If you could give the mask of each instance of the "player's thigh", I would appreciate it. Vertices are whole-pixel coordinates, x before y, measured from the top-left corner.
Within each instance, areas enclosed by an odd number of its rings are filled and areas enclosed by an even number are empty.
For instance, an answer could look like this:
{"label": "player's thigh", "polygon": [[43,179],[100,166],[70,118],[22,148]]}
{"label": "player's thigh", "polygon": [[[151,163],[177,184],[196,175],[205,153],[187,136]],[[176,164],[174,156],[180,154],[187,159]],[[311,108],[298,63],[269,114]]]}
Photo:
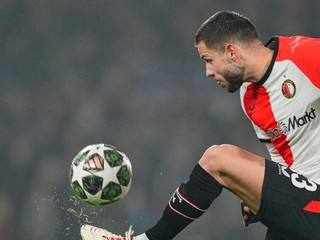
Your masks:
{"label": "player's thigh", "polygon": [[255,214],[259,208],[260,203],[265,167],[265,160],[264,158],[232,145],[216,145],[208,149],[200,159],[199,164],[216,179],[219,183],[242,199]]}

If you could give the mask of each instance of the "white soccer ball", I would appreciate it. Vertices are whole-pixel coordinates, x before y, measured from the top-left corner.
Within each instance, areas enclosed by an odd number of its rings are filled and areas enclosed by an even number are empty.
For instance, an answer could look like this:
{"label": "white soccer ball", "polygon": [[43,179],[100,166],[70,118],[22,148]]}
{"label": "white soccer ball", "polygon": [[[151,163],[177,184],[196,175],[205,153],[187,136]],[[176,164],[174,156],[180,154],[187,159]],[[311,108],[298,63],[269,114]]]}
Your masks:
{"label": "white soccer ball", "polygon": [[82,200],[93,205],[108,205],[116,202],[123,198],[128,192],[130,188],[132,180],[132,167],[130,161],[126,155],[115,147],[107,144],[93,144],[95,145],[90,145],[81,150],[75,157],[72,162],[70,170],[70,174],[71,187],[76,195]]}

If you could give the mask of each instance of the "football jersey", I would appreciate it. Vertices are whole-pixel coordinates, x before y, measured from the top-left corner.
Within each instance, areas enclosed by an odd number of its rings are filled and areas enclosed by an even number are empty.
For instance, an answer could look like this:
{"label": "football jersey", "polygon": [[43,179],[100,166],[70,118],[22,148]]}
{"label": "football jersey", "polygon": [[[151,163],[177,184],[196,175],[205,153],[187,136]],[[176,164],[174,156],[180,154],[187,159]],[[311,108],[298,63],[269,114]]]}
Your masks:
{"label": "football jersey", "polygon": [[266,45],[274,50],[274,54],[271,62],[266,72],[260,81],[256,83],[244,83],[240,90],[241,104],[245,113],[251,121],[258,137],[260,141],[265,143],[270,155],[271,160],[286,165],[294,171],[301,174],[320,184],[320,68],[320,39],[299,36],[287,37],[282,37],[278,36],[271,39]]}

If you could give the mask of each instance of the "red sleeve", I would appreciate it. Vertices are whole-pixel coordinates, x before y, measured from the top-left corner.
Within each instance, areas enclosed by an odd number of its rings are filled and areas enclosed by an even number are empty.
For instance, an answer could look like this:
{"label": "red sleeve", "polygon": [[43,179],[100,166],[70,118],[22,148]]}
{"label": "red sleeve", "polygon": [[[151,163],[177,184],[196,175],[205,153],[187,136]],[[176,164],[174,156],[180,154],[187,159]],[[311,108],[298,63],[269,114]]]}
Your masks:
{"label": "red sleeve", "polygon": [[317,88],[320,88],[320,38],[311,38],[299,36],[295,36],[293,37],[279,37],[279,50],[276,61],[290,60],[296,64],[299,68],[310,80]]}

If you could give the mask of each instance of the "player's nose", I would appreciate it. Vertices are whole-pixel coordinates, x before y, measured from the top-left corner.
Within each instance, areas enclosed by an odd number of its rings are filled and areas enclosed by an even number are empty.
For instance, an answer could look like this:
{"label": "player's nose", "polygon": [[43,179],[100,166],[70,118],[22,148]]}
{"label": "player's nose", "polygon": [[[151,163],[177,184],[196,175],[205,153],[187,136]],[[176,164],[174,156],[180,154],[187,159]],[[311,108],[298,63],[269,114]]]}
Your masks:
{"label": "player's nose", "polygon": [[215,75],[213,70],[211,68],[207,67],[206,68],[206,77],[213,77],[213,79]]}

